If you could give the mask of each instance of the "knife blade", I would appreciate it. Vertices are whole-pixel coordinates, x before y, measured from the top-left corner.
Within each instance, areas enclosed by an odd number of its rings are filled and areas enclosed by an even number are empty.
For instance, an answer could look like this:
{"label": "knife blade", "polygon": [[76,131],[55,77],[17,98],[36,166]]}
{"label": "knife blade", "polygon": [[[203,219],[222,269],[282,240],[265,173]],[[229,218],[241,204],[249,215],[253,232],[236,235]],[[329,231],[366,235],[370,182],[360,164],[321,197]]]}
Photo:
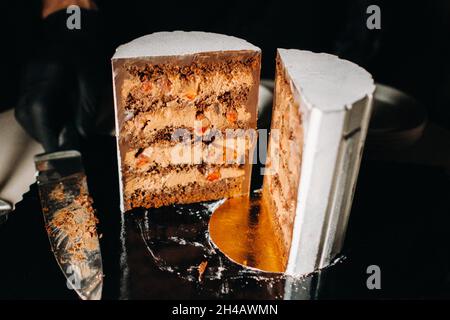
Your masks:
{"label": "knife blade", "polygon": [[68,288],[75,290],[82,300],[97,300],[101,298],[103,282],[103,270],[99,239],[96,228],[97,219],[92,205],[93,201],[89,194],[86,177],[79,152],[71,150],[37,155],[34,160],[37,171],[37,179],[40,201],[50,245],[58,264],[66,278]]}

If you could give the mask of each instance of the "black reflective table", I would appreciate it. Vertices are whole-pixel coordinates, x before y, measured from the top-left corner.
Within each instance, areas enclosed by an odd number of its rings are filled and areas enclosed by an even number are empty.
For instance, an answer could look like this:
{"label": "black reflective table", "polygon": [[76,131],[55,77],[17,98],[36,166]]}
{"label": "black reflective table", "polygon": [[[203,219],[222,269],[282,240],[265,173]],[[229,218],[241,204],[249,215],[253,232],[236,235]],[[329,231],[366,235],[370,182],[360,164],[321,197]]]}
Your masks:
{"label": "black reflective table", "polygon": [[[277,299],[418,298],[450,298],[450,180],[443,170],[425,166],[398,164],[364,159],[361,169],[342,258],[334,265],[318,273],[299,279],[294,279],[274,274],[266,274],[246,269],[231,262],[210,244],[205,234],[209,216],[208,204],[169,207],[156,210],[135,210],[122,218],[119,211],[115,148],[114,138],[107,137],[94,140],[82,150],[90,189],[100,221],[99,229],[105,277],[103,292],[103,299],[205,299],[230,299],[234,298]],[[32,185],[10,216],[6,224],[0,227],[0,298],[77,299],[76,293],[69,290],[51,252],[44,226],[36,186]],[[380,266],[381,274],[381,290],[368,290],[366,282],[369,276],[366,269],[372,265]],[[205,272],[199,278],[198,265],[204,261],[208,262]]]}

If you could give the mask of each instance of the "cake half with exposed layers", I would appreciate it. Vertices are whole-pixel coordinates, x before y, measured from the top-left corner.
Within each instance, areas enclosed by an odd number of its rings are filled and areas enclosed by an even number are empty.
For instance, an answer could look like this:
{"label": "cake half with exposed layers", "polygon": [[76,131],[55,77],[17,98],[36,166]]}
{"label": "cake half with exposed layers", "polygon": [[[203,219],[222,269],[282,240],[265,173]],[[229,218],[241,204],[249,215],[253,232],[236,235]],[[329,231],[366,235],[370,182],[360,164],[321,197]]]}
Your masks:
{"label": "cake half with exposed layers", "polygon": [[372,94],[375,88],[371,75],[360,67],[350,62],[328,54],[297,50],[279,49],[277,54],[274,98],[268,154],[263,185],[263,202],[272,214],[283,262],[286,267],[286,272],[292,274],[305,274],[328,265],[341,249],[345,233],[372,105]]}
{"label": "cake half with exposed layers", "polygon": [[122,212],[138,207],[158,207],[178,203],[189,203],[212,200],[246,194],[249,190],[252,156],[256,138],[256,121],[260,66],[260,49],[245,41],[234,37],[211,33],[175,31],[154,33],[137,39],[118,48],[112,60],[115,96],[116,128],[120,174]]}

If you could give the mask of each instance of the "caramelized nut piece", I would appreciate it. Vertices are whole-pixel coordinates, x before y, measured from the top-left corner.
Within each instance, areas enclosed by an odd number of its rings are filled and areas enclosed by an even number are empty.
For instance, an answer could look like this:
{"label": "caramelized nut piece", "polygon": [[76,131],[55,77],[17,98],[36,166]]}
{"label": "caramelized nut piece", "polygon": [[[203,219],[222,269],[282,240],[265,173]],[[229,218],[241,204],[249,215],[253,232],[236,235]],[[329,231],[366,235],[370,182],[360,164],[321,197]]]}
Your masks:
{"label": "caramelized nut piece", "polygon": [[139,167],[141,167],[148,163],[149,163],[149,158],[145,155],[142,153],[136,158],[136,165]]}
{"label": "caramelized nut piece", "polygon": [[233,123],[235,123],[237,120],[237,116],[238,118],[237,112],[233,110],[227,112],[226,117],[228,121],[228,122]]}
{"label": "caramelized nut piece", "polygon": [[197,97],[198,90],[198,86],[197,83],[193,82],[191,82],[187,84],[187,85],[184,89],[184,95],[187,99],[192,101],[193,100]]}
{"label": "caramelized nut piece", "polygon": [[153,86],[152,87],[152,83],[150,81],[146,81],[141,84],[141,90],[147,93],[151,91]]}
{"label": "caramelized nut piece", "polygon": [[206,126],[204,127],[202,127],[201,130],[202,135],[204,135],[208,129],[210,127]]}
{"label": "caramelized nut piece", "polygon": [[192,92],[187,92],[189,93],[185,93],[187,94],[185,95],[187,99],[191,100],[191,101],[195,99],[196,97],[196,93]]}
{"label": "caramelized nut piece", "polygon": [[216,170],[208,174],[207,179],[208,181],[212,182],[217,180],[220,179],[221,175],[220,176],[220,171],[218,170]]}

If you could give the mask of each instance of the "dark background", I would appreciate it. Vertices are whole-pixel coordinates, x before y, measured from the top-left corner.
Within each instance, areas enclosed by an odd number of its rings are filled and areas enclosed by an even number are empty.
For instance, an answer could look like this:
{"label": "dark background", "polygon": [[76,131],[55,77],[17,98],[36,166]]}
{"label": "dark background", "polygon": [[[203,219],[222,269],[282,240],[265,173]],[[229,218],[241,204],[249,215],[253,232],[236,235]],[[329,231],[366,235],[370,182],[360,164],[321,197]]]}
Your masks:
{"label": "dark background", "polygon": [[[131,0],[125,1],[97,0],[103,18],[105,62],[111,57],[116,47],[137,37],[153,32],[167,30],[195,30],[216,32],[242,37],[263,49],[263,62],[262,77],[273,78],[276,48],[294,48],[333,53],[360,64],[373,74],[376,81],[396,87],[414,96],[426,106],[433,121],[450,128],[450,64],[448,58],[450,54],[450,2],[445,0],[423,1],[374,1],[362,0],[330,1],[320,0],[306,1],[302,0],[290,1],[271,0],[267,1],[145,1]],[[1,80],[0,108],[4,109],[15,105],[18,95],[19,73],[23,60],[32,53],[40,40],[40,0],[16,2],[8,5],[2,16],[2,53],[1,65],[3,74]],[[372,3],[381,7],[381,30],[370,30],[366,29],[367,8]],[[111,86],[106,81],[104,86]]]}
{"label": "dark background", "polygon": [[[148,33],[165,30],[196,30],[217,32],[242,37],[263,49],[263,78],[273,78],[276,48],[294,48],[333,53],[358,63],[372,73],[376,81],[396,87],[414,96],[426,106],[432,121],[450,129],[450,1],[442,0],[416,2],[406,1],[367,1],[363,0],[343,1],[213,1],[203,2],[143,1],[133,0],[119,1],[98,1],[104,27],[102,41],[106,65],[116,46]],[[367,152],[363,161],[344,251],[349,257],[349,263],[334,272],[330,286],[341,291],[325,293],[325,298],[450,298],[449,209],[449,181],[443,170],[424,166],[410,166],[369,161]],[[0,244],[6,247],[0,260],[1,274],[6,275],[0,288],[0,297],[15,298],[74,298],[73,292],[67,292],[63,277],[53,259],[43,227],[42,216],[36,214],[39,208],[36,186],[32,186],[0,235]],[[20,72],[24,61],[31,55],[42,39],[40,15],[40,1],[27,0],[10,4],[4,9],[0,20],[1,44],[0,110],[14,107],[19,96]],[[103,233],[102,247],[105,266],[105,298],[118,298],[116,282],[118,278],[117,249],[117,177],[111,174],[111,168],[116,168],[114,143],[110,137],[108,141],[91,141],[91,149],[83,150],[86,160],[85,166],[90,180],[90,188],[100,215],[100,228]],[[379,264],[383,270],[383,292],[368,292],[362,279],[366,277],[363,269],[370,264]],[[372,3],[381,6],[381,30],[370,31],[366,27],[366,7]],[[111,81],[105,81],[106,92],[112,95]]]}

